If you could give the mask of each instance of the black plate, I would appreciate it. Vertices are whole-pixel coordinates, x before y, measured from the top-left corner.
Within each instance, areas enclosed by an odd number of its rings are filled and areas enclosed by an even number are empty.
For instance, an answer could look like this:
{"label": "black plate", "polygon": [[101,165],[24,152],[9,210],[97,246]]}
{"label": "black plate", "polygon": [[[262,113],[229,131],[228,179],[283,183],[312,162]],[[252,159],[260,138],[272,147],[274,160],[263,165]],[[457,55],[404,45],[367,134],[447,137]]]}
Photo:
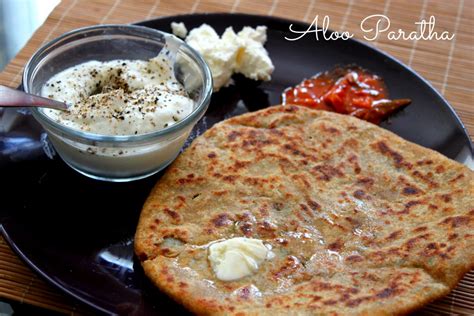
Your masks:
{"label": "black plate", "polygon": [[[48,158],[49,146],[41,129],[28,113],[21,112],[20,121],[11,132],[0,134],[1,220],[4,236],[13,248],[34,270],[64,291],[93,307],[109,313],[148,314],[152,312],[183,313],[183,309],[150,285],[133,255],[132,239],[142,204],[160,174],[141,181],[122,184],[95,181],[80,175],[65,165],[58,157]],[[409,140],[438,151],[451,158],[461,161],[472,156],[472,144],[461,122],[447,102],[426,81],[391,57],[358,41],[316,41],[311,35],[292,43],[283,38],[290,35],[288,28],[292,22],[296,29],[306,29],[308,24],[269,17],[235,14],[203,14],[161,18],[139,24],[170,32],[171,21],[183,21],[189,29],[206,22],[221,32],[230,25],[239,30],[244,26],[267,25],[268,29],[267,47],[276,68],[271,82],[259,84],[236,77],[236,84],[214,95],[208,112],[195,129],[190,140],[217,122],[234,115],[280,103],[280,94],[283,89],[334,65],[355,63],[384,77],[393,98],[411,98],[414,103],[381,125]]]}

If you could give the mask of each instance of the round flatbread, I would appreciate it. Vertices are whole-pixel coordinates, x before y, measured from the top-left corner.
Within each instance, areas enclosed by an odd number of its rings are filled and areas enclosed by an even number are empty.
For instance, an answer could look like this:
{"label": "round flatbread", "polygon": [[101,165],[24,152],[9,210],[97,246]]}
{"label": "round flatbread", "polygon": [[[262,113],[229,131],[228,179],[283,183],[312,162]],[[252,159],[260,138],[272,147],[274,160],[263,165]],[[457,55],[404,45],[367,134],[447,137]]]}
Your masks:
{"label": "round flatbread", "polygon": [[[276,106],[230,119],[217,124],[195,140],[168,169],[152,191],[142,210],[135,238],[135,250],[148,277],[163,291],[192,311],[201,314],[324,315],[349,314],[353,315],[404,314],[448,293],[466,272],[474,267],[474,233],[473,172],[464,166],[433,151],[407,141],[380,127],[352,117],[295,106]],[[275,258],[263,261],[256,273],[235,281],[222,281],[217,279],[208,259],[210,243],[235,237],[257,238],[272,246]]]}

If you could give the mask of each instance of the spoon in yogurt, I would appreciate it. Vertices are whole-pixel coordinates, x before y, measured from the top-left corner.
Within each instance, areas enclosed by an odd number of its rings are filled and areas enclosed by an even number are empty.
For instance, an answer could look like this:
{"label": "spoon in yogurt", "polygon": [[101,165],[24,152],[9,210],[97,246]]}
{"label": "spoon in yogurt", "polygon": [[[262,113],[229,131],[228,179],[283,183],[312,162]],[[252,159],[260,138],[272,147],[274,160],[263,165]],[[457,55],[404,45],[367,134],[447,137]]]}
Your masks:
{"label": "spoon in yogurt", "polygon": [[67,111],[69,106],[65,103],[46,98],[31,94],[4,86],[0,85],[0,107],[43,107]]}

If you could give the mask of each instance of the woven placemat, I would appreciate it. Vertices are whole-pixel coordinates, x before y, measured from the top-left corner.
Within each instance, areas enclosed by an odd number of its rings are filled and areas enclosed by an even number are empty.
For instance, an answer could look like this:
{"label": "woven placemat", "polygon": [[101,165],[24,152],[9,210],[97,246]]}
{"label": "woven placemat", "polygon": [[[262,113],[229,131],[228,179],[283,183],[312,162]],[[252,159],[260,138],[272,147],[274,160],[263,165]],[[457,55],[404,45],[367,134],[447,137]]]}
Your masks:
{"label": "woven placemat", "polygon": [[[405,0],[399,1],[391,0],[381,1],[371,0],[329,1],[303,0],[295,1],[261,0],[165,0],[149,1],[117,0],[113,1],[99,0],[90,1],[82,0],[62,0],[47,20],[15,58],[0,75],[0,84],[16,87],[21,82],[21,73],[26,62],[41,45],[65,32],[76,28],[99,23],[130,23],[160,16],[206,12],[237,12],[277,16],[309,22],[313,20],[316,14],[320,16],[328,15],[331,20],[330,28],[338,30],[347,30],[355,34],[355,38],[362,39],[363,33],[360,27],[360,21],[371,14],[382,14],[390,17],[391,29],[416,30],[414,22],[427,19],[432,15],[436,17],[436,30],[454,32],[455,38],[450,41],[393,41],[381,36],[370,44],[385,51],[405,63],[431,82],[437,90],[441,92],[455,109],[472,137],[474,132],[474,107],[472,85],[474,81],[473,52],[473,0],[425,0],[421,1]],[[23,264],[0,237],[0,298],[6,298],[70,314],[86,314],[87,310],[74,301],[46,283]],[[451,294],[429,305],[417,313],[425,315],[474,315],[474,272],[469,272]]]}

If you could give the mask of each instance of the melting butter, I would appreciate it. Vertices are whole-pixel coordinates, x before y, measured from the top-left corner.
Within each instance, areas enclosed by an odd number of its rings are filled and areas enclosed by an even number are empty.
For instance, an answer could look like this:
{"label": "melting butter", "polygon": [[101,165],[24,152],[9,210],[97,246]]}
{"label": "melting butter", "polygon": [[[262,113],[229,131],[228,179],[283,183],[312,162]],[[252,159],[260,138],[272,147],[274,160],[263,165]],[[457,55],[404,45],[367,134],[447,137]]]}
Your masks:
{"label": "melting butter", "polygon": [[215,274],[218,279],[225,281],[233,281],[253,274],[258,271],[260,265],[267,259],[271,259],[275,256],[270,247],[265,246],[262,240],[242,237],[238,237],[210,244],[208,257]]}

